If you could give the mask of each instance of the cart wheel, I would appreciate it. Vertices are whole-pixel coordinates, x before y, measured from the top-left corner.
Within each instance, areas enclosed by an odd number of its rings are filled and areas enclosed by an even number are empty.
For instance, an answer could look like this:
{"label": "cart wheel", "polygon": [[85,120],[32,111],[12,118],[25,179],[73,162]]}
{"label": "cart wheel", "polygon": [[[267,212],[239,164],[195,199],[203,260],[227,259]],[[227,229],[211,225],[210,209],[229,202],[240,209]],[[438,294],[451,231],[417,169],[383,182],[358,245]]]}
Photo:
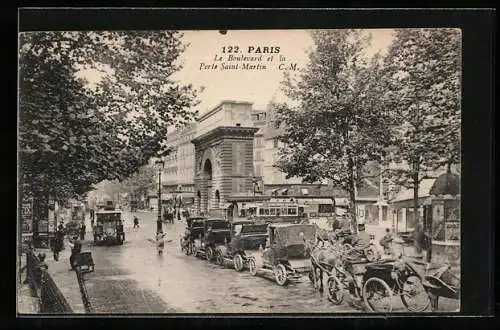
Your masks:
{"label": "cart wheel", "polygon": [[224,259],[221,251],[217,251],[216,254],[216,263],[221,266],[223,266],[224,262]]}
{"label": "cart wheel", "polygon": [[392,312],[392,299],[393,295],[392,291],[388,285],[385,281],[381,279],[376,277],[372,277],[367,280],[364,285],[362,291],[362,295],[366,306],[370,312],[382,312],[387,313]]}
{"label": "cart wheel", "polygon": [[410,275],[403,284],[402,290],[400,294],[401,299],[403,304],[409,311],[414,312],[421,312],[429,308],[431,302],[430,298],[423,285],[421,280],[418,276],[414,275]]}
{"label": "cart wheel", "polygon": [[344,291],[342,287],[342,285],[339,279],[335,276],[332,276],[328,278],[327,283],[327,288],[328,300],[334,304],[336,305],[340,305],[343,301],[344,297]]}
{"label": "cart wheel", "polygon": [[243,258],[242,258],[241,254],[237,253],[234,257],[233,260],[234,267],[236,271],[240,272],[243,270],[244,266]]}
{"label": "cart wheel", "polygon": [[208,248],[207,246],[206,254],[206,258],[208,261],[212,261],[214,258],[214,253],[213,248],[209,246]]}
{"label": "cart wheel", "polygon": [[276,283],[281,286],[284,286],[287,282],[287,273],[286,268],[283,264],[279,264],[274,267],[274,272]]}

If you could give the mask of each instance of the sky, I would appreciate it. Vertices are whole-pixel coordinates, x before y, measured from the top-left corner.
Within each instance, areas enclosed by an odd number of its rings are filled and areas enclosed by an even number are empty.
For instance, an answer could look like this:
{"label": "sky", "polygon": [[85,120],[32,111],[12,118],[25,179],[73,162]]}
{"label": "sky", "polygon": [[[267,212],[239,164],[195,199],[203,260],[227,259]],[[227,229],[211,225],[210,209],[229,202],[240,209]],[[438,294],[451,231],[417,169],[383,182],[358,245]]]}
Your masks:
{"label": "sky", "polygon": [[[295,64],[298,69],[304,68],[308,62],[308,52],[312,51],[314,45],[308,30],[231,30],[222,35],[218,30],[205,30],[203,31],[183,31],[182,41],[187,47],[184,53],[179,57],[179,62],[184,66],[181,70],[173,74],[172,79],[179,81],[180,85],[191,84],[197,88],[203,87],[203,92],[199,94],[200,103],[194,110],[198,110],[200,115],[216,106],[223,100],[245,101],[253,103],[253,108],[257,110],[265,110],[268,103],[273,100],[279,102],[286,100],[280,89],[280,84],[283,80],[285,71],[279,69],[279,64],[284,63],[285,67]],[[367,51],[367,56],[386,51],[392,40],[394,29],[367,29],[363,31],[372,35],[371,46]],[[241,70],[242,62],[228,61],[229,47],[239,47],[239,54],[232,54],[243,56],[262,56],[262,62],[253,61],[245,63],[260,63],[267,68],[260,70]],[[82,70],[78,75],[87,79],[89,83],[88,87],[94,86],[99,81],[102,74],[94,70]],[[239,69],[221,70],[221,63],[232,64],[239,63]],[[265,53],[264,47],[268,47],[268,51],[275,51],[279,46],[279,53]],[[223,61],[215,61],[216,56],[221,57]],[[249,47],[253,47],[252,53],[249,53]],[[280,56],[284,57],[285,61],[280,61]],[[287,71],[292,74],[299,71]],[[213,68],[212,64],[216,64],[217,68]],[[222,53],[225,46],[226,53]],[[273,60],[268,61],[271,55]]]}
{"label": "sky", "polygon": [[[291,64],[296,63],[298,68],[302,68],[308,64],[308,56],[307,52],[313,49],[313,42],[307,30],[230,30],[224,35],[215,30],[207,31],[183,31],[183,42],[189,44],[181,59],[183,69],[171,77],[183,83],[191,83],[196,87],[204,87],[204,91],[199,95],[200,103],[196,108],[200,114],[210,110],[224,100],[246,101],[254,103],[254,109],[265,110],[266,106],[271,100],[282,101],[284,97],[280,90],[280,83],[283,79],[283,72],[277,67],[280,63],[278,56],[282,54],[286,59],[284,63]],[[220,62],[213,61],[216,55],[222,56],[225,63],[228,55],[221,52],[223,47],[238,47],[241,55],[250,56],[263,55],[265,70],[220,70]],[[372,34],[372,45],[366,54],[371,55],[379,51],[384,52],[392,42],[393,29],[371,29],[365,31]],[[264,46],[271,47],[279,47],[279,54],[271,54],[255,53],[260,46],[262,52]],[[200,69],[201,63],[209,66],[214,63],[218,65],[217,69]],[[248,47],[254,47],[253,53],[248,55]],[[268,56],[273,56],[272,62],[266,62]]]}

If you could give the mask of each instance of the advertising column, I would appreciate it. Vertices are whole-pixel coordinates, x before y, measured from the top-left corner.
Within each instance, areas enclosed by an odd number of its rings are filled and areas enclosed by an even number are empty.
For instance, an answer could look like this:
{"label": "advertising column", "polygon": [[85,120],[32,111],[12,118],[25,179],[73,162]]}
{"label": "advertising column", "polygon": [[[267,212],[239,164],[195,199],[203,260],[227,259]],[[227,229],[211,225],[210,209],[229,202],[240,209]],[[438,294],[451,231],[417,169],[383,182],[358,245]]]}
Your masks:
{"label": "advertising column", "polygon": [[21,237],[22,250],[24,253],[33,242],[33,198],[24,193],[21,205],[21,222],[22,224]]}

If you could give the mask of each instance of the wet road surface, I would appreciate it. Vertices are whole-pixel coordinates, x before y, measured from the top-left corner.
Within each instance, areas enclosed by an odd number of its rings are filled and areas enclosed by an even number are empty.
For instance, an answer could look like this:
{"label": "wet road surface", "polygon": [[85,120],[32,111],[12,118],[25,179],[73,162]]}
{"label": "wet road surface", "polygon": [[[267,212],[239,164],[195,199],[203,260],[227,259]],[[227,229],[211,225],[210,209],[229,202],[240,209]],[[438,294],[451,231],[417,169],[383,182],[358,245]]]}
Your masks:
{"label": "wet road surface", "polygon": [[185,226],[183,221],[165,225],[167,240],[163,257],[157,256],[156,245],[152,242],[156,229],[156,214],[148,212],[135,213],[140,220],[140,228],[133,229],[132,220],[133,214],[125,212],[125,243],[120,246],[94,246],[90,242],[84,249],[92,252],[95,263],[95,272],[86,275],[86,284],[91,303],[96,313],[161,313],[165,312],[190,313],[340,313],[364,312],[348,301],[338,306],[333,305],[327,300],[326,295],[314,290],[308,278],[304,276],[300,283],[291,283],[284,287],[278,286],[274,281],[272,274],[267,277],[255,277],[246,272],[237,272],[229,265],[222,267],[192,256],[187,256],[180,251],[179,240]]}

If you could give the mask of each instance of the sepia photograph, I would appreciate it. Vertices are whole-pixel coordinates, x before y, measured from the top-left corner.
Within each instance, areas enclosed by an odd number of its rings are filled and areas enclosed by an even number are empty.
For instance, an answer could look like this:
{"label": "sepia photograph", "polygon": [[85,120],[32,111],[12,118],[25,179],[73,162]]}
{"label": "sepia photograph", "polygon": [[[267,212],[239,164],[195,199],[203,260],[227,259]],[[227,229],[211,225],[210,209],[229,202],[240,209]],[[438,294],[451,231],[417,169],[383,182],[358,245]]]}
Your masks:
{"label": "sepia photograph", "polygon": [[17,316],[35,315],[192,314],[345,314],[458,313],[461,309],[461,206],[462,30],[455,28],[401,28],[393,29],[342,29],[42,31],[18,32],[18,199]]}

